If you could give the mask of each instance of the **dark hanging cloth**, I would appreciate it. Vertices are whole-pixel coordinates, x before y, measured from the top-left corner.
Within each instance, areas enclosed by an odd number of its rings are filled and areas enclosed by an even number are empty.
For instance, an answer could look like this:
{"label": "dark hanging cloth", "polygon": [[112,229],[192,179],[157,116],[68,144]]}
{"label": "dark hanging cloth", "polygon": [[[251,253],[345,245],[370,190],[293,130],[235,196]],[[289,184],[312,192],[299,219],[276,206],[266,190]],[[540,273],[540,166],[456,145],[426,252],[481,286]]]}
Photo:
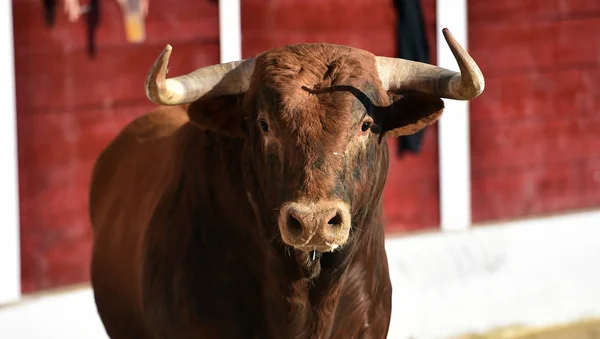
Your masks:
{"label": "dark hanging cloth", "polygon": [[[421,7],[420,0],[394,0],[394,5],[398,16],[396,35],[396,51],[397,57],[420,62],[429,63],[429,48],[425,28],[423,15]],[[420,149],[425,129],[414,134],[406,136],[400,136],[398,139],[398,151],[401,156],[406,150],[417,154]]]}
{"label": "dark hanging cloth", "polygon": [[[87,50],[89,57],[93,58],[96,54],[96,47],[95,34],[100,21],[100,0],[90,0],[89,5],[89,9],[86,16],[87,32],[86,30],[87,42]],[[46,24],[50,28],[54,26],[56,13],[56,0],[42,0],[44,11],[44,17]]]}
{"label": "dark hanging cloth", "polygon": [[90,0],[89,7],[90,5],[89,11],[87,17],[87,41],[88,43],[87,48],[89,57],[93,58],[96,54],[96,45],[95,34],[99,24],[100,20],[100,9],[99,0]]}
{"label": "dark hanging cloth", "polygon": [[44,11],[44,16],[46,24],[49,28],[54,26],[56,11],[56,5],[55,0],[42,0]]}

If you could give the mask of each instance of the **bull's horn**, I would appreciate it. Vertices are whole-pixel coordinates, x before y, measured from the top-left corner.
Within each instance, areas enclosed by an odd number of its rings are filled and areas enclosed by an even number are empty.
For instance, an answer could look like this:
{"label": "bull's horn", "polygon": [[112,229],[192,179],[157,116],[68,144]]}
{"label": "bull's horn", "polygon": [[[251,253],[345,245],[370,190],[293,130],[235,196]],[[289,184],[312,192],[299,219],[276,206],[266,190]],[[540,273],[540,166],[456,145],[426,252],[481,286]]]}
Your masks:
{"label": "bull's horn", "polygon": [[172,49],[171,45],[167,45],[155,61],[147,75],[145,83],[146,96],[154,103],[164,105],[175,105],[189,103],[194,101],[206,95],[210,92],[211,96],[234,94],[243,93],[248,89],[250,80],[254,67],[254,59],[249,59],[214,65],[200,68],[188,74],[168,79],[166,78],[167,68]]}
{"label": "bull's horn", "polygon": [[385,89],[393,92],[414,91],[433,93],[445,98],[461,100],[470,100],[475,98],[483,92],[485,85],[483,74],[473,59],[454,38],[447,28],[443,28],[443,34],[460,68],[460,73],[432,65],[397,58],[377,57],[377,65],[382,82]]}

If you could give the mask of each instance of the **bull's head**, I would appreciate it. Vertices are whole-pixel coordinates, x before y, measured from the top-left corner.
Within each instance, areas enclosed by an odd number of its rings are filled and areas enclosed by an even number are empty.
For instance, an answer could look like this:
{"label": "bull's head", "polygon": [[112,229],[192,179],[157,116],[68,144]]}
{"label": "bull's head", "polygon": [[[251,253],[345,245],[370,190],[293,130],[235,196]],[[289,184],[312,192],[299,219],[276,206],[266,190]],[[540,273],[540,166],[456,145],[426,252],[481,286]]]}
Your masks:
{"label": "bull's head", "polygon": [[347,243],[353,226],[376,212],[364,207],[379,206],[388,165],[387,150],[383,137],[411,134],[438,119],[443,109],[443,98],[467,100],[477,97],[484,90],[484,78],[476,64],[445,28],[443,33],[459,65],[460,73],[425,64],[394,58],[378,57],[366,51],[337,45],[307,44],[288,46],[272,50],[250,59],[202,68],[183,76],[166,79],[166,71],[171,49],[168,45],[155,62],[146,79],[146,93],[153,102],[165,105],[191,104],[188,110],[191,120],[202,128],[245,139],[244,149],[246,186],[258,217],[269,225],[278,226],[280,240],[301,251],[331,251]]}

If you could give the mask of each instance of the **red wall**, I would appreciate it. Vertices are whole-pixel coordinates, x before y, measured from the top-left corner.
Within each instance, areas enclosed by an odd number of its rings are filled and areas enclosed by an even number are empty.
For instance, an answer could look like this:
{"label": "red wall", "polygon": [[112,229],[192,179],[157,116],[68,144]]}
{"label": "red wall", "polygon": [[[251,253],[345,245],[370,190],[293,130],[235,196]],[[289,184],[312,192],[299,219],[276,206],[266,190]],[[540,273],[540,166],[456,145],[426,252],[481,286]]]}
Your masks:
{"label": "red wall", "polygon": [[[178,6],[169,5],[167,0],[152,0],[147,21],[147,41],[139,46],[125,43],[120,12],[115,1],[104,1],[101,26],[98,33],[98,57],[94,60],[88,59],[85,50],[85,28],[83,22],[69,24],[59,8],[57,27],[50,29],[44,27],[40,0],[13,0],[15,41],[21,207],[22,275],[24,292],[87,281],[90,252],[90,229],[87,214],[87,191],[91,167],[98,153],[124,124],[153,107],[144,96],[143,83],[147,69],[167,42],[174,46],[170,74],[177,75],[195,68],[219,62],[217,1],[208,0],[178,1]],[[595,117],[600,101],[595,95],[600,84],[598,66],[600,41],[596,33],[600,27],[600,2],[576,0],[565,2],[554,0],[469,0],[469,48],[485,74],[487,85],[485,93],[471,104],[471,125],[473,218],[477,221],[516,217],[600,205],[600,118]],[[395,15],[390,0],[330,1],[304,0],[280,1],[242,0],[243,56],[249,57],[268,48],[289,43],[325,41],[365,48],[379,55],[394,56]],[[396,156],[393,141],[389,178],[384,196],[387,227],[391,233],[430,229],[439,224],[437,131],[434,126],[426,131],[423,151],[417,155]],[[422,0],[431,48],[432,62],[435,62],[435,36],[439,29],[435,27],[435,0]]]}
{"label": "red wall", "polygon": [[92,164],[100,151],[127,122],[153,107],[145,97],[143,86],[147,70],[166,43],[174,45],[171,70],[178,74],[219,61],[217,4],[207,1],[187,1],[181,6],[168,5],[169,1],[152,1],[147,22],[147,42],[138,46],[126,43],[119,9],[115,1],[103,1],[102,22],[97,36],[98,54],[95,60],[88,59],[85,48],[85,22],[70,24],[62,12],[62,1],[57,1],[57,26],[49,30],[43,22],[41,0],[13,0],[17,102],[21,221],[22,286],[25,292],[79,282],[87,281],[90,252],[90,229],[87,212],[87,192]]}
{"label": "red wall", "polygon": [[478,221],[510,218],[590,207],[600,207],[600,71],[600,1],[594,0],[505,0],[499,1],[469,0],[469,49],[486,77],[486,89],[483,95],[471,103],[471,141],[473,220]]}

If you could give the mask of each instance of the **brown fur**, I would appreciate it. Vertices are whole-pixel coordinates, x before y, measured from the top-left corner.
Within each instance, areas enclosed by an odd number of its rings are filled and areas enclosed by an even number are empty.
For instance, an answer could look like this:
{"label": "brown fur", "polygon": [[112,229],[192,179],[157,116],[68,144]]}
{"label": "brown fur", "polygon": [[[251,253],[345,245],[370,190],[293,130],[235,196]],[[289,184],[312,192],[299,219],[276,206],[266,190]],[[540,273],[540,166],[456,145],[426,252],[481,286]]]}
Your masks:
{"label": "brown fur", "polygon": [[[382,191],[387,176],[388,156],[384,135],[411,133],[436,120],[444,106],[439,98],[430,95],[404,93],[400,95],[385,92],[377,75],[374,56],[368,52],[341,46],[318,44],[285,46],[259,55],[249,91],[243,94],[196,101],[188,106],[163,107],[129,124],[102,153],[96,164],[91,185],[90,213],[94,231],[92,282],[99,312],[110,338],[386,338],[391,310],[391,293],[382,222]],[[295,249],[283,242],[277,221],[282,206],[295,202],[340,201],[349,206],[351,225],[341,247],[333,252],[315,253]],[[260,129],[261,121],[269,125],[268,133]],[[361,128],[364,122],[373,122],[365,132]]]}

